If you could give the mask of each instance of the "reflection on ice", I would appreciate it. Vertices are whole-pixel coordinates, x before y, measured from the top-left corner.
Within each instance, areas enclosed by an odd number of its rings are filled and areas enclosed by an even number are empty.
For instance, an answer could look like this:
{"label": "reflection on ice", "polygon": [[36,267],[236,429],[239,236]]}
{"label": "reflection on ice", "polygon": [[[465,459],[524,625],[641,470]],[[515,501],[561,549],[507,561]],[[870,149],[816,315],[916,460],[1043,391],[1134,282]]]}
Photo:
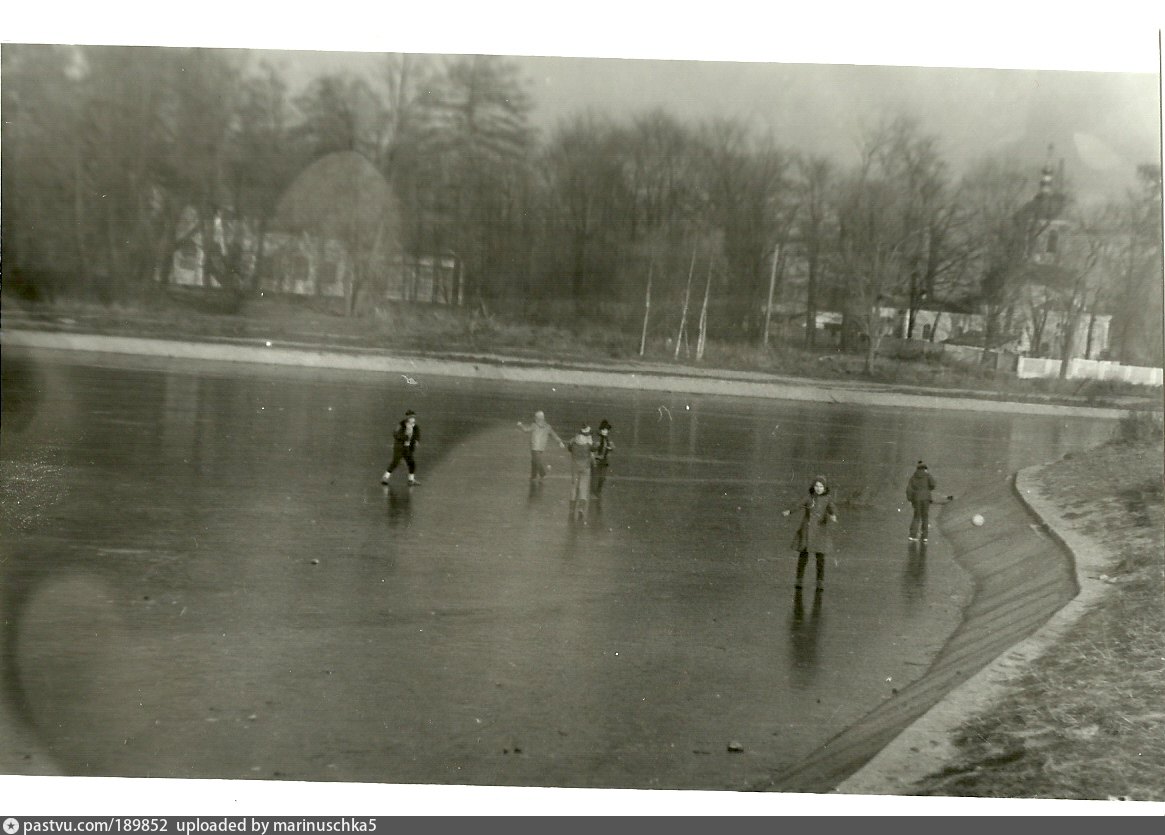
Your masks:
{"label": "reflection on ice", "polygon": [[[574,786],[739,788],[785,768],[882,700],[884,676],[907,680],[954,626],[957,611],[916,604],[957,594],[964,580],[940,539],[901,568],[904,523],[887,501],[918,457],[943,462],[944,488],[954,491],[1097,440],[1095,423],[932,412],[921,423],[897,410],[587,390],[556,394],[539,388],[434,380],[422,389],[379,377],[182,365],[170,370],[72,365],[6,351],[2,461],[6,482],[25,465],[52,458],[56,499],[31,514],[0,513],[0,604],[5,622],[3,687],[8,700],[27,698],[30,729],[64,770],[76,774]],[[606,416],[621,430],[602,500],[589,502],[586,526],[571,523],[566,453],[548,449],[552,477],[530,486],[528,438],[513,430],[513,420],[544,406],[568,426]],[[829,602],[796,596],[786,631],[795,557],[781,509],[822,468],[842,492],[875,497],[843,515],[830,565]],[[379,486],[391,419],[406,404],[425,415],[425,445],[418,455],[419,488]],[[724,751],[737,740],[748,756],[692,753]],[[1048,422],[1064,423],[1056,442],[1048,441]]]}

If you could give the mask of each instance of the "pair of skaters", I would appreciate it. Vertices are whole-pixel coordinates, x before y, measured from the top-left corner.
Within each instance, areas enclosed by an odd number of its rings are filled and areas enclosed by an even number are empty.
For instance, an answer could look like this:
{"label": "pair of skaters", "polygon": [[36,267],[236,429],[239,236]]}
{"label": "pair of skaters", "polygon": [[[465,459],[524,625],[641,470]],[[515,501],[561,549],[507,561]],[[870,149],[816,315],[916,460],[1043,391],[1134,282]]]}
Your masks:
{"label": "pair of skaters", "polygon": [[[826,477],[819,475],[810,484],[808,497],[797,506],[802,517],[791,548],[798,552],[795,588],[801,589],[810,551],[815,554],[816,568],[816,590],[824,590],[825,557],[834,551],[830,527],[838,522],[836,508],[828,495],[829,489]],[[906,493],[913,511],[908,539],[912,542],[927,541],[929,529],[929,506],[933,502],[932,493],[938,486],[924,461],[919,461],[907,484]],[[786,509],[782,514],[788,516],[793,511]]]}
{"label": "pair of skaters", "polygon": [[533,423],[528,425],[518,420],[517,427],[531,434],[531,482],[541,483],[550,468],[543,458],[547,444],[551,438],[570,454],[572,483],[571,494],[571,518],[585,520],[588,501],[591,494],[600,499],[609,463],[609,456],[614,447],[611,437],[611,424],[605,419],[600,422],[596,439],[589,424],[584,424],[568,442],[563,442],[547,421],[544,413],[540,410],[535,413]]}

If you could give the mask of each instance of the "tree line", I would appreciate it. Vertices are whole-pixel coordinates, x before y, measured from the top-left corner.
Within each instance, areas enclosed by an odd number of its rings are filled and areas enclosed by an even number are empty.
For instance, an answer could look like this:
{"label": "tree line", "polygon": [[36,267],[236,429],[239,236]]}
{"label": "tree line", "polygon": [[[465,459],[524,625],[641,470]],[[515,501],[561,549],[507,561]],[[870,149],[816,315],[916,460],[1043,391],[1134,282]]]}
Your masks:
{"label": "tree line", "polygon": [[[854,163],[790,149],[775,130],[762,135],[736,119],[684,122],[661,108],[618,119],[590,111],[570,115],[546,133],[535,130],[527,80],[503,57],[386,55],[378,79],[340,72],[319,76],[293,94],[280,70],[244,51],[170,48],[5,45],[3,52],[3,271],[9,291],[114,301],[145,297],[168,282],[175,252],[197,234],[206,254],[205,269],[226,291],[246,298],[271,266],[263,244],[272,231],[289,224],[285,198],[311,164],[341,152],[359,155],[388,185],[391,196],[339,181],[323,215],[377,215],[346,240],[350,258],[373,272],[364,249],[385,246],[385,229],[401,254],[455,258],[459,297],[476,306],[563,321],[597,317],[701,353],[709,329],[720,338],[768,342],[772,329],[805,322],[804,340],[812,348],[819,310],[843,313],[843,338],[875,354],[882,307],[906,309],[908,337],[922,308],[983,313],[982,345],[992,348],[1012,337],[1019,321],[1034,329],[1055,310],[1071,321],[1111,314],[1113,353],[1124,362],[1161,361],[1161,183],[1159,166],[1145,165],[1124,199],[1102,206],[1078,206],[1062,181],[1053,189],[1013,158],[987,156],[960,172],[953,169],[938,137],[914,118],[893,113],[863,130]],[[1033,259],[1033,250],[1066,220],[1067,234],[1051,259]],[[299,218],[310,216],[311,194],[298,196]]]}

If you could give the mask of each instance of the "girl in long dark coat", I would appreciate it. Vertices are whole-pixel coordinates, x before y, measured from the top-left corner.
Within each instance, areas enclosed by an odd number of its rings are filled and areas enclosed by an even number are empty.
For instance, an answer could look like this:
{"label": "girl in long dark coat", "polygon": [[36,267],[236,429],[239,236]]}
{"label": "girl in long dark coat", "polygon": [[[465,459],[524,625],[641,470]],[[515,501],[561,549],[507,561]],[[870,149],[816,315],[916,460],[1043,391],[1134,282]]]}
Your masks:
{"label": "girl in long dark coat", "polygon": [[[796,572],[796,588],[801,589],[810,551],[814,552],[816,559],[816,588],[822,591],[824,580],[825,556],[833,552],[832,536],[830,526],[838,521],[835,507],[829,496],[828,482],[824,476],[818,475],[811,484],[808,497],[797,507],[801,514],[801,521],[792,544],[792,549],[798,552],[798,560]],[[785,510],[784,515],[789,515],[791,511]]]}

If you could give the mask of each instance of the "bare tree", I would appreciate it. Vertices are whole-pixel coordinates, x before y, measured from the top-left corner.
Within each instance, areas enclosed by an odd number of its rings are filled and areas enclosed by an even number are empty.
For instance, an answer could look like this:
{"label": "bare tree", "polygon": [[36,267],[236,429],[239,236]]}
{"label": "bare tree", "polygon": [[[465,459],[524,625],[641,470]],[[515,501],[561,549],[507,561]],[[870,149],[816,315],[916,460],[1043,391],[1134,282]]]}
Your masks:
{"label": "bare tree", "polygon": [[648,330],[650,314],[652,281],[654,273],[654,260],[649,263],[648,275],[645,293],[644,310],[644,314],[639,351],[639,356],[643,356],[645,352]]}
{"label": "bare tree", "polygon": [[678,359],[682,347],[688,343],[687,334],[687,322],[691,290],[691,285],[696,262],[697,249],[694,245],[681,307],[681,316],[675,344],[675,351],[674,358]]}
{"label": "bare tree", "polygon": [[553,213],[553,223],[562,230],[566,243],[570,289],[576,312],[584,310],[592,293],[610,284],[615,273],[610,255],[617,237],[616,227],[623,214],[627,199],[618,132],[610,122],[590,114],[584,114],[559,124],[544,153],[542,170]]}
{"label": "bare tree", "polygon": [[245,219],[241,178],[231,175],[231,155],[238,146],[235,140],[242,102],[242,73],[246,58],[242,53],[218,50],[194,49],[187,51],[172,78],[164,122],[170,139],[166,183],[185,209],[192,209],[195,214],[206,274],[230,293],[240,296],[247,283],[244,262],[250,236]]}
{"label": "bare tree", "polygon": [[901,193],[900,207],[902,228],[907,234],[904,255],[906,272],[903,289],[907,310],[906,338],[913,338],[917,315],[925,303],[936,301],[942,290],[950,290],[959,279],[968,259],[968,252],[956,234],[963,217],[960,194],[951,181],[948,165],[942,154],[938,135],[925,133],[917,119],[904,115],[898,115],[884,122],[876,129],[868,146],[875,166],[882,177],[893,184]]}
{"label": "bare tree", "polygon": [[5,298],[12,300],[19,296],[37,300],[50,299],[59,293],[89,292],[88,278],[93,260],[90,171],[87,162],[82,103],[73,69],[81,54],[75,47],[6,44],[0,54],[3,63],[2,112],[3,197],[0,207],[3,216],[2,257]]}
{"label": "bare tree", "polygon": [[77,91],[82,101],[82,125],[86,224],[89,228],[89,249],[110,299],[138,294],[153,281],[161,241],[174,235],[174,220],[181,209],[171,198],[172,192],[162,184],[167,178],[167,164],[176,158],[174,147],[180,138],[169,131],[163,110],[172,102],[170,83],[180,71],[176,64],[182,57],[182,51],[141,48],[86,47],[82,49]]}
{"label": "bare tree", "polygon": [[274,218],[280,196],[303,165],[304,160],[291,138],[291,109],[287,100],[287,85],[270,65],[243,79],[232,144],[228,152],[227,181],[237,220],[246,232],[251,268],[242,274],[243,289],[252,291],[265,270],[267,233]]}
{"label": "bare tree", "polygon": [[971,272],[979,279],[977,295],[984,311],[983,348],[993,348],[1015,336],[1011,333],[1014,310],[1024,290],[1024,280],[1029,266],[1032,243],[1048,225],[1047,212],[1031,202],[1036,191],[1032,179],[1012,162],[996,158],[984,158],[975,164],[963,180],[961,193],[966,215],[965,233]]}
{"label": "bare tree", "polygon": [[708,310],[710,298],[715,260],[714,256],[709,256],[708,267],[704,295],[698,322],[698,332],[696,354],[697,361],[702,361],[705,354],[708,325]]}
{"label": "bare tree", "polygon": [[724,300],[733,328],[747,334],[757,333],[770,280],[780,276],[770,270],[769,253],[787,243],[797,206],[789,176],[791,156],[778,148],[771,137],[760,143],[755,142],[744,125],[737,121],[720,119],[704,125],[698,135],[697,154],[701,201],[700,213],[704,223],[721,233],[725,277]]}
{"label": "bare tree", "polygon": [[1162,332],[1163,257],[1162,252],[1162,189],[1161,168],[1156,163],[1138,166],[1138,184],[1114,210],[1115,216],[1112,225],[1113,248],[1109,251],[1111,282],[1110,296],[1113,316],[1113,350],[1121,362],[1128,364],[1155,364],[1160,362],[1163,351]]}
{"label": "bare tree", "polygon": [[1062,319],[1059,350],[1061,361],[1059,378],[1066,379],[1070,361],[1073,357],[1080,324],[1093,305],[1101,287],[1096,270],[1107,242],[1103,227],[1088,223],[1081,230],[1060,264],[1064,279],[1058,289]]}
{"label": "bare tree", "polygon": [[813,350],[815,343],[817,308],[823,268],[826,262],[823,256],[827,246],[827,240],[833,238],[830,226],[832,212],[831,197],[835,177],[833,164],[827,158],[819,156],[801,156],[797,161],[799,176],[798,188],[800,200],[799,229],[799,240],[805,255],[807,271],[806,276],[805,347]]}
{"label": "bare tree", "polygon": [[461,273],[470,286],[466,290],[482,308],[487,297],[499,294],[513,285],[514,264],[506,261],[514,248],[513,236],[523,222],[534,135],[528,121],[531,105],[525,82],[512,61],[494,56],[470,56],[451,58],[417,103],[422,124],[418,137],[427,147],[419,175],[426,179],[426,205],[434,221],[426,236],[428,248],[455,252],[462,264]]}
{"label": "bare tree", "polygon": [[838,242],[836,253],[847,301],[843,316],[843,341],[857,331],[865,342],[865,373],[872,373],[878,348],[883,335],[882,309],[900,296],[908,272],[917,255],[925,228],[919,219],[925,208],[928,168],[934,165],[933,157],[923,141],[923,153],[914,146],[913,126],[896,121],[865,133],[860,149],[860,163],[851,178],[842,184],[838,201]]}
{"label": "bare tree", "polygon": [[302,142],[310,159],[317,159],[334,152],[355,151],[369,157],[376,156],[377,130],[383,122],[383,102],[377,97],[368,81],[350,72],[338,72],[322,75],[312,80],[294,102],[301,116],[295,131],[296,138]]}
{"label": "bare tree", "polygon": [[857,332],[862,336],[865,350],[864,370],[868,374],[874,370],[875,358],[883,335],[882,308],[900,287],[902,272],[907,261],[906,250],[912,231],[901,226],[900,193],[890,183],[860,174],[844,187],[839,208],[839,233],[836,251],[839,273],[844,277],[847,300],[843,325],[845,332]]}
{"label": "bare tree", "polygon": [[421,105],[425,89],[436,80],[436,71],[430,56],[395,53],[386,56],[382,78],[387,91],[387,100],[382,123],[377,135],[377,163],[389,182],[399,190],[401,181],[408,179],[408,175],[418,156],[425,151],[420,141],[424,126],[424,116]]}
{"label": "bare tree", "polygon": [[629,149],[626,162],[626,178],[631,193],[630,234],[633,239],[649,236],[661,230],[669,237],[681,237],[693,220],[698,201],[695,167],[695,144],[691,132],[677,120],[661,110],[655,110],[635,118],[625,137]]}

